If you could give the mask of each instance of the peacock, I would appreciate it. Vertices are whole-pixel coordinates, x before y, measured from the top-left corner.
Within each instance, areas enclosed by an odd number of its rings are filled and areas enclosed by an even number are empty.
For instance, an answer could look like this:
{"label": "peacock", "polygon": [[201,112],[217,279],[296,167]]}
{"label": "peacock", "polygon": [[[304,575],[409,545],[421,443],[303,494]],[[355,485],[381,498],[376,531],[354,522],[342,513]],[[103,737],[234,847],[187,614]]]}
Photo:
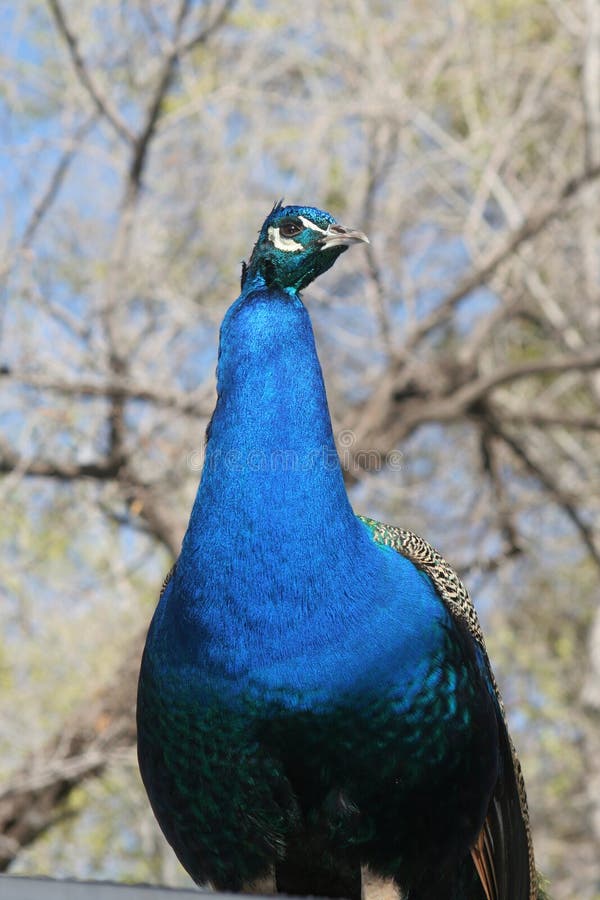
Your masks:
{"label": "peacock", "polygon": [[300,293],[350,246],[369,241],[363,232],[345,227],[319,208],[277,204],[266,218],[248,263],[242,266],[241,293],[225,315],[220,332],[216,405],[207,430],[203,472],[179,558],[166,580],[148,632],[139,679],[137,712],[139,768],[156,818],[183,866],[197,883],[228,891],[248,890],[272,872],[278,892],[361,900],[363,870],[393,881],[408,900],[533,900],[539,896],[524,783],[475,609],[463,584],[445,561],[422,537],[353,513],[338,458],[311,321]]}

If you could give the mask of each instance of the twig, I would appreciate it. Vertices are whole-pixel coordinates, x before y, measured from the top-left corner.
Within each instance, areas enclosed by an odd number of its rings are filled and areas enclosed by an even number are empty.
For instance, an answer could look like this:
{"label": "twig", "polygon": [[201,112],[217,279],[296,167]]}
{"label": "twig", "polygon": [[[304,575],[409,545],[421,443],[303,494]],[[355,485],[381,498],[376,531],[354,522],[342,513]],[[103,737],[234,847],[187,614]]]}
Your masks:
{"label": "twig", "polygon": [[432,331],[446,322],[457,304],[474,290],[486,283],[501,265],[509,259],[519,247],[539,234],[551,222],[563,213],[565,205],[583,188],[600,177],[600,163],[564,182],[554,199],[525,218],[522,225],[507,235],[498,247],[484,255],[480,264],[459,283],[441,302],[432,312],[412,328],[407,337],[404,353],[406,353]]}
{"label": "twig", "polygon": [[507,367],[480,378],[454,392],[450,397],[449,410],[453,418],[452,407],[454,406],[461,411],[466,409],[473,403],[492,391],[502,386],[521,379],[539,375],[549,375],[572,371],[584,372],[600,368],[600,350],[586,355],[581,354],[550,359],[543,359]]}
{"label": "twig", "polygon": [[116,479],[119,468],[111,459],[95,462],[82,464],[53,461],[47,461],[35,459],[24,462],[21,458],[3,443],[0,449],[0,473],[7,473],[18,470],[27,475],[49,478],[61,481],[69,481],[89,478],[103,481]]}
{"label": "twig", "polygon": [[[382,185],[396,157],[397,143],[397,130],[394,128],[386,137],[383,149],[378,148],[378,138],[381,126],[375,125],[369,138],[367,179],[363,207],[363,227],[369,232],[375,220],[376,193]],[[373,289],[373,297],[380,335],[385,352],[390,358],[393,353],[393,344],[391,323],[386,307],[385,292],[379,264],[372,242],[365,246],[369,275]]]}
{"label": "twig", "polygon": [[148,532],[167,549],[173,558],[177,557],[180,547],[180,537],[170,521],[165,517],[153,496],[150,486],[141,482],[132,472],[129,460],[124,460],[112,455],[103,460],[87,463],[62,462],[55,460],[23,459],[2,441],[0,445],[0,473],[18,473],[23,476],[47,478],[61,482],[92,480],[102,482],[115,482],[128,503],[137,507],[137,513],[146,523]]}
{"label": "twig", "polygon": [[600,415],[576,415],[551,410],[535,409],[519,410],[509,409],[502,406],[500,414],[503,422],[523,424],[544,428],[553,427],[560,427],[569,429],[600,432]]}
{"label": "twig", "polygon": [[227,17],[233,8],[237,0],[226,0],[216,14],[212,21],[196,34],[179,46],[179,55],[185,54],[206,42],[212,35],[217,30],[223,25]]}
{"label": "twig", "polygon": [[20,248],[25,249],[30,246],[34,236],[57,196],[65,177],[77,151],[78,146],[96,121],[95,114],[86,119],[75,131],[66,150],[62,154],[38,202],[35,206],[21,238]]}
{"label": "twig", "polygon": [[186,415],[197,417],[208,417],[212,411],[208,391],[203,391],[201,396],[186,395],[182,392],[168,392],[142,386],[125,377],[113,377],[106,382],[86,381],[69,381],[8,369],[0,374],[0,378],[8,378],[23,385],[40,390],[47,390],[66,396],[93,397],[101,399],[120,399],[149,402],[158,407],[175,410]]}
{"label": "twig", "polygon": [[130,188],[135,192],[139,188],[146,160],[148,147],[156,127],[161,107],[174,75],[177,63],[181,56],[205,42],[223,23],[236,0],[226,0],[213,20],[189,40],[182,44],[179,39],[191,6],[190,0],[181,0],[175,23],[175,31],[171,50],[165,55],[145,117],[144,125],[135,141],[135,147],[129,168]]}
{"label": "twig", "polygon": [[533,459],[523,444],[516,437],[505,430],[496,419],[490,422],[491,429],[507,446],[526,468],[545,488],[563,510],[576,528],[596,565],[600,570],[600,552],[596,546],[592,530],[583,520],[578,510],[572,500],[540,463]]}
{"label": "twig", "polygon": [[117,134],[125,141],[130,144],[135,140],[135,136],[125,121],[113,106],[108,98],[104,95],[92,76],[80,52],[78,41],[71,29],[61,5],[60,0],[47,0],[49,6],[59,31],[66,44],[74,67],[80,82],[89,95],[99,113],[110,122]]}
{"label": "twig", "polygon": [[499,530],[506,543],[505,556],[513,556],[521,552],[518,530],[513,517],[514,512],[508,496],[505,483],[502,474],[502,469],[498,462],[495,442],[489,428],[484,425],[481,433],[480,444],[481,456],[483,469],[491,484],[495,502],[495,512],[497,516]]}

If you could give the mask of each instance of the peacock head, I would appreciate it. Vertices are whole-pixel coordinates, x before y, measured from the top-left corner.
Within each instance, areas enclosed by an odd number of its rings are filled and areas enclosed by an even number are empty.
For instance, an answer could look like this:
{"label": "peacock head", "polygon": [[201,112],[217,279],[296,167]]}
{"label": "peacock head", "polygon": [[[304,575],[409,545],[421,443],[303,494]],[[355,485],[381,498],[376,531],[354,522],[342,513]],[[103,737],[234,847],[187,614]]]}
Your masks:
{"label": "peacock head", "polygon": [[280,202],[275,206],[263,225],[248,264],[242,264],[242,289],[250,277],[260,277],[267,285],[290,291],[299,291],[332,266],[337,258],[353,243],[370,242],[363,232],[342,226],[328,213],[316,208],[301,206],[282,206]]}

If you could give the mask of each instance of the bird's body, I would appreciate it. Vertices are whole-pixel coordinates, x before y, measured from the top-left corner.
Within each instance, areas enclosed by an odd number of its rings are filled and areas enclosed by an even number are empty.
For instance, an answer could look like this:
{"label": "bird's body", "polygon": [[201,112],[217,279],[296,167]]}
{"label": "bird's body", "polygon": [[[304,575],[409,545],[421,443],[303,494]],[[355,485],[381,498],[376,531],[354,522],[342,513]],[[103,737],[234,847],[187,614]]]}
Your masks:
{"label": "bird's body", "polygon": [[409,533],[357,517],[349,504],[336,451],[310,320],[298,292],[362,234],[339,227],[328,215],[307,207],[276,208],[266,222],[243,279],[242,293],[223,321],[218,368],[218,401],[209,429],[203,475],[180,556],[163,591],[147,640],[138,689],[139,765],[154,811],[169,842],[194,880],[238,891],[274,870],[279,891],[360,898],[360,867],[396,880],[412,900],[532,900],[536,895],[524,793],[477,619],[464,589],[435,551]]}

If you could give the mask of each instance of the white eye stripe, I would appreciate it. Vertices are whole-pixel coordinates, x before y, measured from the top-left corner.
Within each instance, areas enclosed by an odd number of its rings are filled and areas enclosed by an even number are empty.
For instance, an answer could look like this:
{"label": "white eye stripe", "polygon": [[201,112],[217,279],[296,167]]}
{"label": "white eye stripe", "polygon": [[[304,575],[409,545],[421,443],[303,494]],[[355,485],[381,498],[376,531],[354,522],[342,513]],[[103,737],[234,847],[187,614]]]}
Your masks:
{"label": "white eye stripe", "polygon": [[318,226],[313,222],[302,216],[298,217],[305,227],[311,230],[319,232],[324,235],[327,234],[327,229],[323,229]]}
{"label": "white eye stripe", "polygon": [[268,237],[269,239],[276,249],[287,252],[296,252],[305,249],[302,244],[295,241],[291,238],[286,238],[281,236],[279,227],[268,226]]}

